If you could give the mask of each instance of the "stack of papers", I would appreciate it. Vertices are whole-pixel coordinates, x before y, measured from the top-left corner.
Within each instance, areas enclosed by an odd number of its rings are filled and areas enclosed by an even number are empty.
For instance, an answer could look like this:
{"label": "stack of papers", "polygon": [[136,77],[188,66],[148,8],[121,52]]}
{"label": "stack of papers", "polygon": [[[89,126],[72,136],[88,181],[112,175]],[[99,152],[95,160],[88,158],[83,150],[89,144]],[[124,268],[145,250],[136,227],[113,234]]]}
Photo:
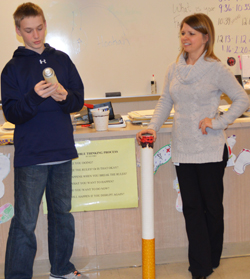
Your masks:
{"label": "stack of papers", "polygon": [[231,105],[230,104],[228,105],[220,105],[218,109],[220,113],[222,113],[227,112]]}
{"label": "stack of papers", "polygon": [[14,133],[15,125],[9,122],[5,122],[4,124],[0,126],[0,133],[5,134],[12,134]]}
{"label": "stack of papers", "polygon": [[115,114],[114,119],[110,119],[108,123],[108,128],[117,128],[126,127],[126,123],[123,118],[120,114]]}
{"label": "stack of papers", "polygon": [[[150,110],[146,110],[134,111],[128,113],[129,120],[130,120],[132,124],[137,124],[148,125],[154,113],[154,109]],[[172,109],[169,118],[163,123],[166,124],[171,124],[173,123],[174,109]]]}
{"label": "stack of papers", "polygon": [[[222,114],[227,112],[231,105],[230,104],[228,105],[220,105],[219,108],[219,113]],[[244,112],[243,113],[240,117],[245,117],[243,116],[247,117],[250,117],[250,107]]]}

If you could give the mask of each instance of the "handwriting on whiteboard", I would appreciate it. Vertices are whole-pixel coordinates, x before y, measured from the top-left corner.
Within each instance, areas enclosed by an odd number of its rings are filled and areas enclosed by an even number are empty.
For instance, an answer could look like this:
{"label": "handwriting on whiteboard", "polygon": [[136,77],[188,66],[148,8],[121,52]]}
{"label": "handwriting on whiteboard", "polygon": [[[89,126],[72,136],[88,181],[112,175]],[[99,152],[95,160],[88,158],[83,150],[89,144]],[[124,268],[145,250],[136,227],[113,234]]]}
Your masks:
{"label": "handwriting on whiteboard", "polygon": [[210,5],[206,3],[202,3],[202,1],[200,5],[191,1],[189,2],[176,1],[172,6],[173,23],[175,28],[179,29],[182,19],[187,16],[193,13],[204,13],[208,15],[212,20],[214,24],[216,33],[215,44],[216,50],[220,51],[226,55],[241,54],[245,54],[250,52],[250,37],[249,33],[250,21],[250,0],[217,0],[209,3]]}

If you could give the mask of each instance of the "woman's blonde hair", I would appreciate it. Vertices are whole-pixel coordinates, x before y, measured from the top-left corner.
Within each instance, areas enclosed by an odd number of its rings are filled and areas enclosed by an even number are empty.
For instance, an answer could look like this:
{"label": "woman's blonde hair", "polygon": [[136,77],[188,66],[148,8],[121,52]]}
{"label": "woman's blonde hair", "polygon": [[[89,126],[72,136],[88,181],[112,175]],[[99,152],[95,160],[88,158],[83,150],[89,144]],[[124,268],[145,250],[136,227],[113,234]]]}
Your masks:
{"label": "woman's blonde hair", "polygon": [[43,11],[39,6],[30,2],[28,2],[20,5],[19,5],[13,15],[16,27],[20,28],[20,23],[24,18],[34,16],[32,17],[38,16],[42,16],[44,23],[45,21],[45,19]]}
{"label": "woman's blonde hair", "polygon": [[[182,30],[184,23],[185,23],[191,27],[204,35],[208,35],[208,40],[206,43],[204,47],[204,51],[206,51],[204,58],[206,60],[209,58],[219,61],[219,60],[215,54],[213,48],[214,48],[215,36],[215,32],[213,24],[210,18],[205,14],[201,13],[197,13],[186,17],[182,20],[180,27],[180,31]],[[188,53],[184,51],[183,46],[181,46],[181,50],[177,58],[177,61],[182,53],[187,60],[188,54]]]}

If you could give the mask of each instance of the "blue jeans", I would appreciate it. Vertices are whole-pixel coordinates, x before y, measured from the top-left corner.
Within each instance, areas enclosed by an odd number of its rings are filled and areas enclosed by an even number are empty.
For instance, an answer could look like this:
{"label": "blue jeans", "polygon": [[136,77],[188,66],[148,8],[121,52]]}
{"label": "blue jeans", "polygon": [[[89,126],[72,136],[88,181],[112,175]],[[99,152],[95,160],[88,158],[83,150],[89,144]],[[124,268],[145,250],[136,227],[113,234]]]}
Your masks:
{"label": "blue jeans", "polygon": [[73,249],[75,232],[74,225],[74,218],[70,212],[71,208],[72,185],[71,181],[72,175],[72,162],[69,161],[65,163],[53,165],[36,165],[32,166],[15,168],[15,214],[12,219],[7,243],[5,263],[5,279],[31,279],[33,274],[33,265],[37,247],[36,238],[34,232],[36,226],[41,200],[45,189],[48,211],[48,234],[49,256],[51,267],[51,273],[58,275],[68,274],[76,269],[70,261]]}

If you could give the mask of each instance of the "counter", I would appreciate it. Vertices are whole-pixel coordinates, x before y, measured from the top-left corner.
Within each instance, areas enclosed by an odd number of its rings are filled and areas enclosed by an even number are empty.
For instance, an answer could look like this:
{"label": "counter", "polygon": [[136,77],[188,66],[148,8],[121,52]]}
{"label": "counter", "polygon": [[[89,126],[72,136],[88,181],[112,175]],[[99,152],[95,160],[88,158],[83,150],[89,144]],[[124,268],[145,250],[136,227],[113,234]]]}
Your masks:
{"label": "counter", "polygon": [[[139,194],[139,207],[130,209],[118,209],[98,211],[73,213],[75,218],[76,228],[76,234],[73,258],[86,260],[79,269],[104,268],[140,264],[141,238],[140,184],[140,167],[137,167],[137,175]],[[176,177],[175,169],[170,160],[167,164],[160,166],[154,177],[155,189],[155,229],[156,263],[166,262],[183,259],[187,261],[187,240],[183,215],[177,211],[175,206],[177,193],[173,186],[173,182]],[[250,166],[246,166],[244,173],[239,175],[230,167],[226,168],[224,180],[225,188],[224,203],[225,215],[224,256],[249,254],[250,249],[250,195],[249,191],[250,171]],[[135,138],[137,131],[146,128],[128,123],[127,128],[113,128],[103,132],[96,132],[95,129],[78,127],[74,133],[75,141],[129,138]],[[250,149],[250,118],[242,118],[237,120],[225,131],[227,136],[236,135],[236,143],[233,148],[233,153],[237,156],[243,148]],[[47,216],[43,214],[41,207],[36,230],[38,247],[36,261],[44,261],[48,264],[47,231]],[[1,146],[1,153],[10,154],[11,162],[11,169],[9,175],[4,179],[5,189],[5,194],[0,201],[0,207],[8,202],[13,203],[13,146]],[[171,125],[165,125],[160,130],[153,150],[156,152],[165,145],[170,143]],[[0,241],[2,249],[0,256],[0,264],[4,263],[5,246],[10,222],[0,224]],[[99,265],[98,257],[104,257],[108,260],[105,266]],[[125,254],[132,255],[129,263],[123,260]],[[136,142],[137,158],[139,164],[140,148]],[[173,259],[174,253],[176,257]]]}

